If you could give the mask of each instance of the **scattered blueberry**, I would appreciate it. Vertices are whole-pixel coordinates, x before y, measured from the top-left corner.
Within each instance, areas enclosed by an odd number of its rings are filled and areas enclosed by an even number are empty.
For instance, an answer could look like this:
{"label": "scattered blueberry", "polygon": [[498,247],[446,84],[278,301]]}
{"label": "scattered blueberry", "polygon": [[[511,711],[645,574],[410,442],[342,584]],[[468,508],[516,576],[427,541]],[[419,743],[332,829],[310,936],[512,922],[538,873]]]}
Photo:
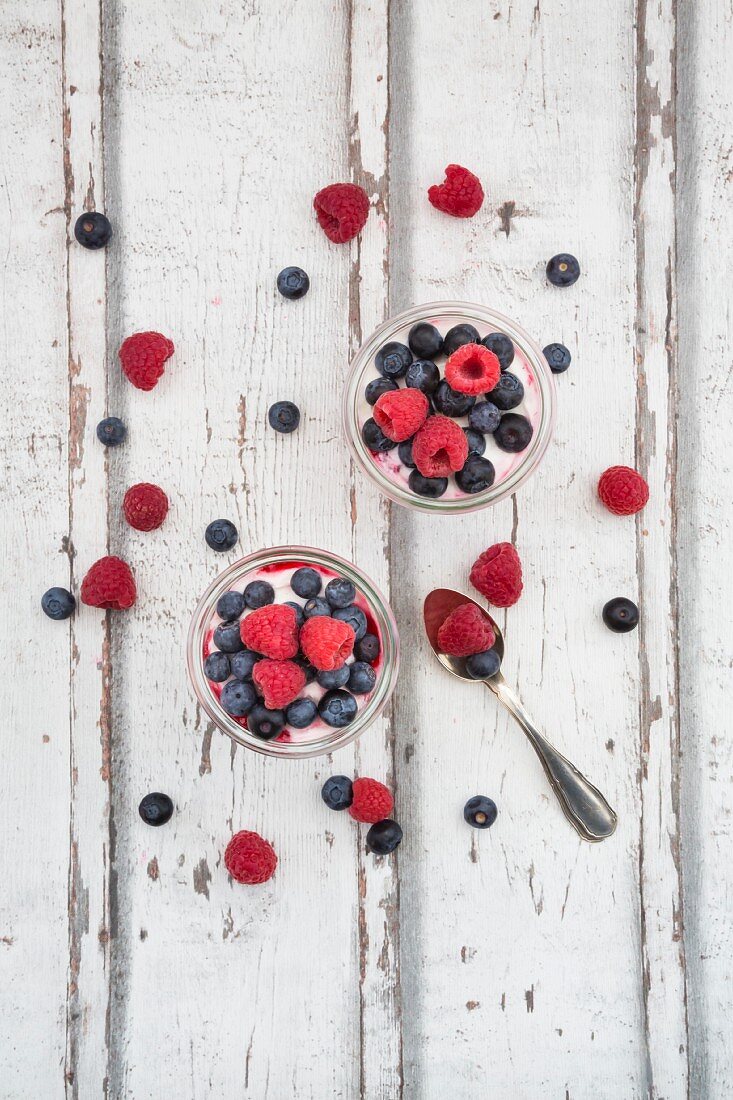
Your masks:
{"label": "scattered blueberry", "polygon": [[306,698],[299,698],[292,702],[286,709],[286,724],[296,729],[304,729],[311,725],[315,720],[318,713],[318,709],[316,704],[313,700]]}
{"label": "scattered blueberry", "polygon": [[548,345],[543,349],[543,353],[553,373],[562,373],[567,370],[571,362],[571,353],[563,344],[555,342]]}
{"label": "scattered blueberry", "polygon": [[437,411],[450,417],[458,417],[466,415],[476,402],[476,398],[453,389],[446,380],[441,380],[433,396],[433,401]]}
{"label": "scattered blueberry", "polygon": [[315,569],[305,566],[296,569],[291,578],[290,586],[295,594],[304,599],[309,599],[318,595],[321,589],[322,583],[321,575]]}
{"label": "scattered blueberry", "polygon": [[367,403],[372,406],[376,404],[377,401],[384,393],[397,390],[400,388],[397,383],[383,377],[379,377],[370,381],[365,388],[365,395]]}
{"label": "scattered blueberry", "polygon": [[637,627],[639,620],[639,611],[637,605],[629,599],[624,597],[617,597],[607,602],[603,609],[602,615],[605,625],[614,632],[621,633],[629,632]]}
{"label": "scattered blueberry", "polygon": [[138,808],[141,819],[147,824],[153,826],[160,826],[165,824],[171,819],[174,809],[174,803],[168,795],[158,792],[152,792],[143,797]]}
{"label": "scattered blueberry", "polygon": [[222,683],[228,679],[230,674],[230,662],[229,657],[225,652],[219,651],[214,651],[207,656],[204,662],[204,672],[208,680],[218,683]]}
{"label": "scattered blueberry", "polygon": [[77,242],[87,249],[96,250],[103,248],[110,240],[113,234],[111,223],[105,215],[99,212],[89,212],[79,216],[75,223],[74,234]]}
{"label": "scattered blueberry", "polygon": [[513,343],[509,337],[503,333],[495,332],[491,332],[480,341],[486,348],[494,353],[497,357],[502,371],[506,370],[512,364],[515,352]]}
{"label": "scattered blueberry", "polygon": [[211,522],[206,529],[205,535],[205,539],[209,547],[217,551],[224,552],[232,548],[236,543],[238,539],[238,531],[234,524],[227,520],[222,519]]}
{"label": "scattered blueberry", "polygon": [[221,622],[215,629],[213,638],[214,642],[218,649],[226,653],[237,653],[245,648],[241,638],[239,620]]}
{"label": "scattered blueberry", "polygon": [[373,663],[378,657],[380,653],[380,645],[378,637],[372,633],[367,633],[355,644],[354,651],[357,660]]}
{"label": "scattered blueberry", "polygon": [[323,597],[315,597],[308,600],[304,606],[303,611],[305,620],[316,616],[331,616],[331,606]]}
{"label": "scattered blueberry", "polygon": [[281,732],[286,722],[286,714],[281,710],[270,710],[260,703],[254,703],[247,717],[247,726],[252,734],[264,740],[271,740]]}
{"label": "scattered blueberry", "polygon": [[408,344],[415,356],[419,358],[432,359],[443,351],[443,339],[438,329],[434,326],[426,322],[419,322],[411,328],[408,337]]}
{"label": "scattered blueberry", "polygon": [[482,432],[469,427],[463,429],[468,443],[468,457],[476,456],[480,456],[484,454],[486,446],[486,439]]}
{"label": "scattered blueberry", "polygon": [[296,300],[306,296],[310,285],[308,274],[301,268],[296,266],[289,266],[280,271],[277,277],[277,289],[282,296],[291,300]]}
{"label": "scattered blueberry", "polygon": [[246,681],[233,679],[226,683],[221,693],[220,702],[225,711],[235,717],[241,717],[246,715],[257,701],[256,691],[252,684]]}
{"label": "scattered blueberry", "polygon": [[345,687],[349,681],[350,671],[350,665],[344,664],[341,668],[330,670],[326,670],[318,671],[316,678],[319,685],[327,690],[332,690]]}
{"label": "scattered blueberry", "polygon": [[471,656],[466,659],[465,666],[466,671],[469,676],[474,679],[485,679],[494,675],[499,670],[501,662],[497,652],[493,649],[488,650]]}
{"label": "scattered blueberry", "polygon": [[448,485],[448,481],[447,477],[430,478],[424,477],[417,469],[413,469],[409,475],[408,482],[410,489],[417,494],[429,498],[436,499],[442,496],[446,492]]}
{"label": "scattered blueberry", "polygon": [[271,406],[268,412],[268,420],[271,427],[276,431],[282,434],[290,434],[298,428],[300,421],[300,412],[297,406],[293,402],[287,401],[278,401]]}
{"label": "scattered blueberry", "polygon": [[480,338],[477,330],[473,325],[464,323],[452,327],[446,334],[443,344],[443,351],[446,356],[449,356],[460,347],[469,343],[478,343]]}
{"label": "scattered blueberry", "polygon": [[500,423],[501,418],[501,414],[498,408],[490,401],[481,401],[476,404],[469,410],[468,419],[468,423],[470,428],[481,432],[485,434],[493,434]]}
{"label": "scattered blueberry", "polygon": [[305,620],[304,610],[302,605],[294,601],[284,601],[286,606],[290,607],[294,610],[296,617],[296,623],[298,627],[302,626]]}
{"label": "scattered blueberry", "polygon": [[355,635],[355,640],[359,640],[365,635],[367,628],[367,621],[366,616],[363,610],[357,606],[353,604],[345,608],[340,608],[333,611],[333,618],[342,621],[346,622],[353,628]]}
{"label": "scattered blueberry", "polygon": [[355,698],[348,692],[344,690],[327,691],[318,704],[319,713],[324,722],[333,727],[340,728],[349,724],[356,716],[358,708]]}
{"label": "scattered blueberry", "polygon": [[233,620],[239,618],[245,610],[245,600],[243,594],[237,591],[230,591],[223,594],[219,599],[216,606],[217,615],[223,620]]}
{"label": "scattered blueberry", "polygon": [[375,361],[376,368],[382,376],[393,380],[404,376],[413,358],[411,351],[407,346],[395,340],[384,345],[376,354]]}
{"label": "scattered blueberry", "polygon": [[239,680],[246,680],[250,679],[255,665],[261,658],[259,654],[249,650],[244,649],[230,655],[230,666],[232,676]]}
{"label": "scattered blueberry", "polygon": [[509,371],[502,373],[496,386],[488,395],[489,402],[502,411],[508,411],[517,407],[522,401],[524,397],[524,386],[519,377]]}
{"label": "scattered blueberry", "polygon": [[370,693],[374,688],[376,681],[376,672],[369,663],[362,661],[355,661],[350,666],[346,666],[349,671],[348,680],[348,687],[349,691],[356,695]]}
{"label": "scattered blueberry", "polygon": [[96,431],[97,437],[101,443],[107,446],[117,446],[124,442],[127,434],[127,430],[123,421],[117,417],[107,417],[100,421],[97,426]]}
{"label": "scattered blueberry", "polygon": [[491,461],[482,457],[474,456],[468,458],[463,468],[455,474],[456,483],[463,492],[473,494],[484,491],[493,485],[495,477],[495,469]]}
{"label": "scattered blueberry", "polygon": [[301,654],[295,656],[292,660],[304,670],[306,677],[306,683],[311,683],[316,679],[318,670]]}
{"label": "scattered blueberry", "polygon": [[498,812],[495,802],[490,798],[483,796],[474,796],[466,802],[463,813],[465,821],[474,828],[483,829],[489,828],[495,822]]}
{"label": "scattered blueberry", "polygon": [[440,371],[433,361],[426,359],[417,359],[408,367],[405,377],[406,387],[418,389],[427,395],[433,395],[440,381]]}
{"label": "scattered blueberry", "polygon": [[385,436],[373,418],[368,418],[365,422],[362,428],[362,438],[366,446],[373,452],[383,452],[391,450],[396,446],[396,443]]}
{"label": "scattered blueberry", "polygon": [[533,427],[529,420],[520,414],[508,413],[503,416],[499,426],[494,433],[495,442],[502,450],[514,453],[523,451],[529,444],[533,435]]}
{"label": "scattered blueberry", "polygon": [[399,824],[391,819],[384,819],[370,826],[366,836],[367,849],[377,855],[385,855],[390,853],[398,847],[403,838],[403,832]]}
{"label": "scattered blueberry", "polygon": [[398,446],[398,453],[401,463],[405,466],[411,469],[415,468],[415,463],[413,457],[413,440],[409,439],[400,443]]}
{"label": "scattered blueberry", "polygon": [[573,285],[580,276],[580,266],[578,260],[570,254],[561,253],[554,256],[548,261],[546,268],[547,279],[554,285],[560,287],[567,287]]}
{"label": "scattered blueberry", "polygon": [[337,577],[327,583],[324,594],[327,601],[332,608],[342,609],[350,606],[355,598],[356,594],[356,590],[354,585],[349,579]]}
{"label": "scattered blueberry", "polygon": [[353,787],[352,782],[348,777],[341,775],[328,777],[322,788],[321,795],[323,800],[330,809],[339,811],[348,808],[353,802]]}
{"label": "scattered blueberry", "polygon": [[258,609],[273,603],[275,595],[273,586],[268,582],[261,580],[255,580],[247,584],[244,591],[244,599],[247,607],[251,609]]}
{"label": "scattered blueberry", "polygon": [[68,619],[74,612],[76,605],[75,597],[67,590],[61,587],[52,587],[43,594],[41,601],[42,611],[50,618],[58,621]]}

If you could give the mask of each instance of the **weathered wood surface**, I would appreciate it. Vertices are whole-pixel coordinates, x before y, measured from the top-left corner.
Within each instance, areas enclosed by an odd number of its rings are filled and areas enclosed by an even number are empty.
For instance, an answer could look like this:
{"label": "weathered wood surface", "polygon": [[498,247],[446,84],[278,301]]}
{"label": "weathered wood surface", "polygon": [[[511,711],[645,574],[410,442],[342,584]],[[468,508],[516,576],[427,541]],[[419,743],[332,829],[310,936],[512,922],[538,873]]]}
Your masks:
{"label": "weathered wood surface", "polygon": [[[3,594],[5,761],[0,802],[0,988],[3,1098],[211,1096],[441,1100],[445,1097],[723,1099],[733,1090],[730,892],[731,750],[726,720],[733,643],[729,603],[731,359],[731,7],[722,0],[638,0],[588,9],[570,0],[228,4],[36,0],[0,8],[3,272]],[[182,662],[185,632],[196,597],[224,563],[202,543],[206,523],[229,515],[242,532],[238,553],[289,541],[325,545],[362,565],[391,595],[403,638],[403,669],[392,709],[357,745],[328,759],[286,765],[232,749],[196,708]],[[559,382],[557,435],[540,472],[512,501],[465,519],[416,516],[386,505],[350,464],[340,428],[340,390],[351,352],[388,313],[435,297],[484,301],[512,315],[543,343],[562,339],[575,361]],[[546,731],[604,790],[620,814],[617,836],[596,848],[577,841],[552,799],[532,750],[487,692],[467,691],[432,668],[420,630],[421,600],[434,583],[464,586],[473,554],[497,538],[514,540],[525,563],[526,595],[506,616],[507,672]],[[350,824],[323,810],[317,793],[327,773],[355,769],[393,782],[406,839],[394,860],[366,857]],[[134,563],[141,597],[133,612],[115,617],[85,608],[67,625],[44,620],[38,598],[51,583],[78,586],[89,563],[109,549]],[[363,183],[374,205],[360,242],[329,246],[311,216],[312,193],[335,178]],[[274,841],[282,862],[275,880],[256,892],[230,886],[220,860],[232,829],[255,827]],[[119,374],[115,351],[126,333],[147,326],[170,334],[178,350],[154,393],[134,391]],[[592,498],[597,473],[618,460],[639,465],[653,492],[639,523],[606,516]],[[424,193],[451,160],[476,168],[488,194],[476,220],[456,223],[431,209]],[[124,488],[149,477],[168,491],[173,509],[159,533],[133,533],[118,518]],[[71,234],[78,212],[106,208],[117,234],[106,254],[81,252]],[[638,596],[644,624],[633,636],[610,636],[598,620],[601,603],[619,593]],[[488,834],[471,833],[460,820],[464,798],[481,790],[497,798],[501,818]],[[137,801],[148,789],[168,790],[178,805],[171,825],[153,833],[138,820]],[[579,255],[584,276],[565,293],[544,285],[543,262],[559,249]],[[265,428],[267,405],[284,396],[299,401],[305,418],[295,437],[276,437]],[[278,299],[273,276],[288,262],[309,270],[313,289],[301,304]],[[123,416],[131,429],[127,445],[105,456],[93,431],[104,412]]]}

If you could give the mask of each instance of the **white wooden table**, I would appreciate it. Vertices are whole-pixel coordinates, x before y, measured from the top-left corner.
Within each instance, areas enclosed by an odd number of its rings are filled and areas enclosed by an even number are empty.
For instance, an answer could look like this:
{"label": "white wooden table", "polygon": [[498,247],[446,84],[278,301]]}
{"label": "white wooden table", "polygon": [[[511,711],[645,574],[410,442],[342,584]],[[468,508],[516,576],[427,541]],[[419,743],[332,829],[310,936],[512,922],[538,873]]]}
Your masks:
{"label": "white wooden table", "polygon": [[[3,750],[0,923],[0,1095],[9,1099],[184,1097],[563,1100],[729,1098],[733,1092],[730,667],[731,335],[731,77],[733,14],[728,0],[626,0],[589,6],[578,0],[221,0],[31,0],[1,5],[3,411]],[[560,380],[557,433],[542,469],[514,500],[464,519],[417,516],[387,505],[350,464],[340,425],[340,393],[351,353],[378,321],[409,305],[441,297],[482,301],[512,315],[541,342],[566,342],[574,364]],[[390,592],[405,644],[392,713],[336,758],[287,764],[233,749],[196,707],[183,664],[184,637],[196,598],[223,565],[244,552],[289,541],[323,545],[355,561]],[[525,563],[526,594],[506,616],[507,673],[552,737],[606,792],[620,815],[616,837],[591,848],[566,825],[529,746],[487,692],[467,692],[430,663],[420,627],[421,598],[436,583],[462,587],[473,555],[497,539],[513,539]],[[365,855],[355,826],[321,806],[319,786],[331,771],[377,775],[393,785],[406,840],[393,860]],[[89,563],[109,551],[133,563],[141,595],[131,613],[83,609],[66,625],[43,618],[39,595],[53,583],[77,589]],[[310,207],[317,188],[346,178],[365,185],[374,205],[361,241],[340,248],[325,241]],[[230,884],[221,862],[225,843],[236,828],[256,828],[274,841],[281,863],[271,884],[252,890]],[[132,389],[115,360],[122,337],[144,327],[172,336],[177,352],[153,394]],[[593,499],[596,476],[614,462],[634,463],[650,480],[651,501],[638,521],[613,519]],[[459,223],[431,209],[425,191],[454,160],[480,173],[488,198],[475,220]],[[168,522],[155,534],[136,534],[119,517],[124,488],[146,478],[161,483],[173,501]],[[107,211],[116,235],[106,253],[87,253],[73,242],[73,222],[84,208]],[[629,637],[606,632],[598,610],[618,593],[639,599],[643,625]],[[544,262],[563,249],[581,258],[582,280],[564,293],[545,284]],[[461,822],[463,800],[479,791],[497,798],[501,817],[487,834]],[[305,266],[313,284],[305,301],[288,304],[274,292],[275,274],[290,262]],[[167,828],[147,829],[136,810],[147,790],[168,791],[178,808]],[[280,397],[298,401],[304,420],[296,436],[278,437],[266,427],[266,408]],[[227,557],[207,550],[202,531],[219,515],[238,523],[241,545]],[[126,446],[104,453],[94,426],[108,412],[130,425]]]}

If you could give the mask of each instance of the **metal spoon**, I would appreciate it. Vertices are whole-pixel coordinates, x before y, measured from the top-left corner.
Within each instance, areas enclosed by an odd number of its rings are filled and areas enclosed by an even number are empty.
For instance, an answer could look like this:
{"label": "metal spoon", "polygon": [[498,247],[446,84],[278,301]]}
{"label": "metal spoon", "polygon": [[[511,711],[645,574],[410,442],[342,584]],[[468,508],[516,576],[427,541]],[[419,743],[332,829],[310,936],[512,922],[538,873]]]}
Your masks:
{"label": "metal spoon", "polygon": [[[500,670],[491,677],[483,681],[506,707],[523,729],[538,756],[565,815],[582,838],[590,842],[598,842],[613,834],[617,823],[616,814],[596,787],[580,773],[576,767],[557,751],[535,727],[514,691],[509,688]],[[440,663],[455,676],[473,683],[481,683],[468,676],[465,669],[465,659],[450,656],[440,652],[437,641],[438,630],[449,613],[461,604],[474,603],[491,624],[496,637],[494,649],[502,660],[504,653],[504,641],[499,627],[483,607],[464,594],[449,589],[436,589],[429,593],[424,602],[424,623],[429,642]]]}

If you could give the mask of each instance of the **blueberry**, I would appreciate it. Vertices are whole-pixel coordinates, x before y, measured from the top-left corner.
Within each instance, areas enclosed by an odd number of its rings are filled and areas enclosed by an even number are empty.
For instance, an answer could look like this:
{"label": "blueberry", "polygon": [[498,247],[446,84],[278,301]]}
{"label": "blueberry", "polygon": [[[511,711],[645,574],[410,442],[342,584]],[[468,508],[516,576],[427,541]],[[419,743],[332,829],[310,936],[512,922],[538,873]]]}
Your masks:
{"label": "blueberry", "polygon": [[96,428],[97,439],[106,446],[117,446],[124,442],[127,434],[127,430],[123,421],[116,417],[107,417],[100,421]]}
{"label": "blueberry", "polygon": [[305,619],[309,619],[318,616],[331,616],[331,606],[323,597],[314,597],[306,602],[303,609]]}
{"label": "blueberry", "polygon": [[294,611],[296,616],[296,626],[301,627],[305,620],[303,606],[295,601],[285,601],[283,605],[291,607]]}
{"label": "blueberry", "polygon": [[209,547],[217,551],[224,552],[232,548],[236,543],[238,539],[238,531],[234,524],[224,518],[211,522],[206,529],[205,535],[205,539]]}
{"label": "blueberry", "polygon": [[367,633],[355,644],[354,653],[357,660],[364,661],[371,663],[377,659],[380,653],[380,643],[378,637],[372,633]]}
{"label": "blueberry", "polygon": [[382,376],[393,380],[404,376],[413,358],[411,351],[405,344],[394,341],[386,343],[377,353],[375,359],[376,368]]}
{"label": "blueberry", "polygon": [[242,680],[232,679],[225,684],[220,697],[221,704],[225,711],[235,717],[241,717],[246,715],[258,700],[255,689],[251,683]]}
{"label": "blueberry", "polygon": [[355,698],[347,691],[341,689],[329,691],[323,696],[318,705],[319,713],[324,722],[333,727],[340,728],[348,725],[356,716],[358,708]]}
{"label": "blueberry", "polygon": [[295,594],[304,599],[309,599],[318,595],[321,589],[322,583],[321,575],[315,569],[305,566],[296,569],[291,578],[290,586]]}
{"label": "blueberry", "polygon": [[523,451],[529,444],[533,435],[533,428],[529,420],[524,416],[513,413],[508,413],[503,416],[499,426],[494,433],[495,442],[502,450],[514,453]]}
{"label": "blueberry", "polygon": [[441,379],[440,371],[434,362],[426,359],[419,359],[411,363],[406,372],[405,381],[407,387],[417,389],[428,395],[433,395]]}
{"label": "blueberry", "polygon": [[255,665],[261,658],[259,654],[249,650],[243,649],[231,655],[230,662],[231,673],[237,680],[246,680],[250,679]]}
{"label": "blueberry", "polygon": [[327,601],[332,608],[345,608],[351,605],[356,595],[356,590],[354,585],[349,579],[337,577],[328,582],[325,589],[325,597]]}
{"label": "blueberry", "polygon": [[454,352],[460,347],[466,344],[473,343],[478,343],[480,338],[477,330],[472,324],[458,324],[450,329],[444,338],[443,351],[446,356],[450,356]]}
{"label": "blueberry", "polygon": [[468,443],[468,457],[476,456],[480,456],[484,454],[486,446],[486,439],[482,432],[476,430],[469,427],[463,429]]}
{"label": "blueberry", "polygon": [[87,249],[96,250],[103,248],[110,240],[113,234],[111,223],[105,215],[99,212],[89,212],[79,216],[75,223],[74,234],[77,242]]}
{"label": "blueberry", "polygon": [[570,254],[561,253],[554,256],[548,261],[546,268],[547,279],[554,285],[560,287],[567,287],[573,285],[580,276],[580,266],[578,260]]}
{"label": "blueberry", "polygon": [[480,401],[469,411],[468,418],[468,423],[470,428],[481,432],[485,434],[493,434],[500,423],[501,417],[500,410],[491,401]]}
{"label": "blueberry", "polygon": [[230,674],[230,662],[229,657],[225,652],[219,651],[214,651],[207,656],[204,662],[204,672],[208,680],[217,683],[221,683],[227,680]]}
{"label": "blueberry", "polygon": [[471,656],[466,659],[465,668],[468,675],[474,679],[485,679],[494,675],[499,669],[501,662],[496,650],[492,649]]}
{"label": "blueberry", "polygon": [[276,431],[282,434],[290,434],[298,428],[300,421],[300,412],[297,406],[293,402],[287,401],[278,401],[271,406],[268,412],[268,421],[271,427]]}
{"label": "blueberry", "polygon": [[300,654],[291,659],[302,668],[306,676],[306,683],[311,683],[316,679],[318,671],[304,656]]}
{"label": "blueberry", "polygon": [[281,710],[270,710],[260,703],[254,703],[247,717],[247,727],[253,735],[263,740],[270,740],[279,735],[286,723],[286,714]]}
{"label": "blueberry", "polygon": [[448,481],[447,477],[428,478],[419,473],[416,469],[411,471],[408,480],[409,488],[415,493],[419,495],[434,499],[441,497],[446,492],[448,485]]}
{"label": "blueberry", "polygon": [[621,633],[629,632],[637,627],[639,620],[639,611],[637,605],[627,598],[623,597],[617,597],[607,602],[603,609],[602,615],[605,625],[614,632]]}
{"label": "blueberry", "polygon": [[413,438],[400,443],[398,446],[398,453],[401,463],[405,466],[411,469],[415,469],[415,463],[413,457]]}
{"label": "blueberry", "polygon": [[348,623],[354,631],[356,641],[360,640],[365,634],[367,629],[367,621],[366,616],[362,609],[355,605],[350,605],[349,607],[337,609],[333,611],[333,618]]}
{"label": "blueberry", "polygon": [[289,266],[280,271],[277,277],[277,289],[282,296],[291,300],[296,300],[306,296],[310,285],[308,274],[301,268],[296,266]]}
{"label": "blueberry", "polygon": [[324,784],[321,791],[322,799],[330,809],[339,811],[348,808],[353,802],[353,788],[352,781],[347,777],[342,775],[330,776]]}
{"label": "blueberry", "polygon": [[372,406],[376,404],[377,401],[384,393],[397,390],[400,388],[397,383],[383,377],[379,377],[369,382],[365,389],[365,397],[368,404]]}
{"label": "blueberry", "polygon": [[453,389],[446,380],[442,380],[433,395],[433,401],[437,411],[450,417],[460,417],[466,415],[476,402],[476,398]]}
{"label": "blueberry", "polygon": [[443,339],[438,329],[428,322],[417,322],[410,330],[408,337],[408,344],[415,356],[419,358],[432,359],[443,352]]}
{"label": "blueberry", "polygon": [[355,695],[370,693],[374,688],[376,681],[376,672],[369,663],[362,661],[356,661],[347,667],[349,671],[348,680],[348,689]]}
{"label": "blueberry", "polygon": [[515,352],[513,343],[509,337],[503,333],[495,332],[491,332],[480,341],[486,348],[494,353],[497,357],[502,371],[506,370],[510,366],[513,361]]}
{"label": "blueberry", "polygon": [[318,671],[316,678],[319,685],[327,690],[331,690],[345,687],[349,681],[350,671],[350,666],[344,664],[341,668],[330,670],[326,670]]}
{"label": "blueberry", "polygon": [[138,808],[141,819],[147,824],[153,826],[160,826],[165,824],[171,819],[174,809],[174,803],[168,795],[158,792],[152,792],[143,797]]}
{"label": "blueberry", "polygon": [[245,606],[244,596],[240,592],[234,591],[230,591],[223,594],[219,599],[216,606],[217,615],[223,620],[233,620],[239,618],[243,613]]}
{"label": "blueberry", "polygon": [[483,829],[489,828],[495,822],[498,812],[495,802],[490,798],[483,796],[474,796],[466,802],[463,813],[465,821],[474,828]]}
{"label": "blueberry", "polygon": [[493,485],[495,477],[495,469],[491,461],[482,457],[473,456],[468,458],[463,468],[455,474],[456,483],[463,492],[470,494],[481,492],[489,488]]}
{"label": "blueberry", "polygon": [[373,452],[384,452],[392,449],[396,446],[395,442],[386,437],[373,418],[369,418],[365,422],[361,429],[362,438],[366,446]]}
{"label": "blueberry", "polygon": [[318,709],[316,703],[312,700],[308,698],[299,698],[292,702],[286,709],[286,724],[296,729],[304,729],[311,725],[317,717],[318,713]]}
{"label": "blueberry", "polygon": [[366,836],[367,849],[377,855],[385,855],[390,853],[398,847],[403,838],[403,832],[399,824],[391,819],[383,819],[370,826]]}
{"label": "blueberry", "polygon": [[522,401],[524,397],[524,387],[519,377],[510,372],[502,373],[496,386],[488,395],[488,401],[501,411],[508,411],[517,407]]}
{"label": "blueberry", "polygon": [[553,373],[562,373],[567,370],[571,362],[571,354],[567,348],[561,343],[552,343],[543,348],[543,353]]}
{"label": "blueberry", "polygon": [[44,613],[50,618],[58,621],[68,619],[74,612],[76,605],[75,597],[66,589],[59,587],[52,587],[43,594],[41,601],[41,606]]}
{"label": "blueberry", "polygon": [[275,595],[273,586],[268,582],[261,580],[255,580],[247,584],[244,590],[244,598],[246,606],[251,609],[258,609],[273,603]]}
{"label": "blueberry", "polygon": [[235,653],[244,649],[244,645],[241,639],[239,620],[221,622],[215,629],[213,638],[214,642],[218,649],[226,653]]}

